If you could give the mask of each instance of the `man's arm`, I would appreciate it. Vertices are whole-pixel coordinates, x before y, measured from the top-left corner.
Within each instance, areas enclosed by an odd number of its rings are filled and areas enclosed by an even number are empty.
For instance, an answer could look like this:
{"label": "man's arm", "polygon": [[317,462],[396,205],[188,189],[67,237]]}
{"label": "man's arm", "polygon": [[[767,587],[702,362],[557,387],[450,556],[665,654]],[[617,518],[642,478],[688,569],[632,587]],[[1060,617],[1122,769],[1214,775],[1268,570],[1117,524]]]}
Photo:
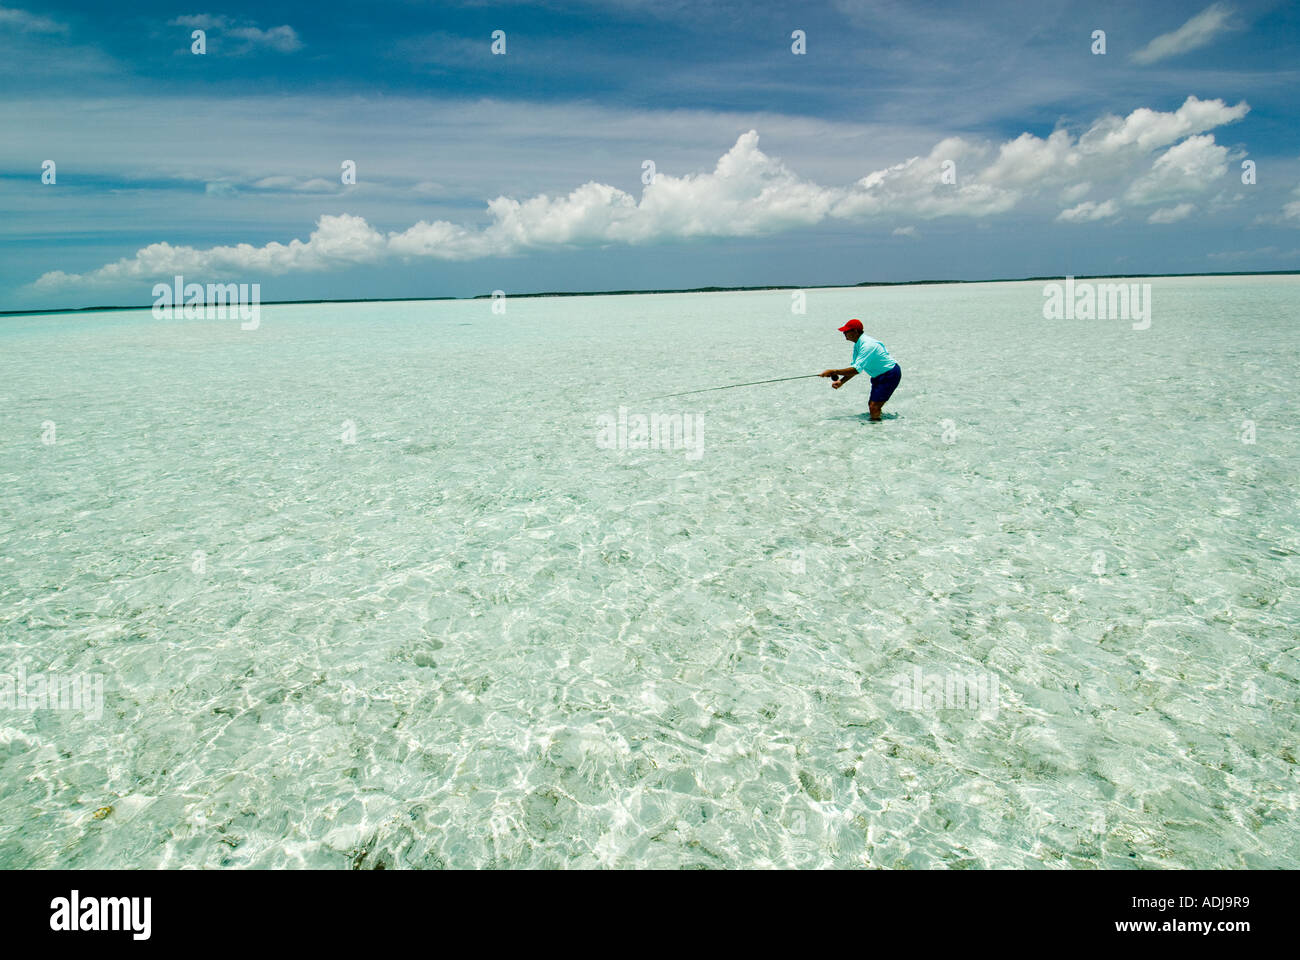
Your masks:
{"label": "man's arm", "polygon": [[832,369],[821,372],[818,376],[825,377],[831,377],[836,381],[832,383],[832,388],[837,389],[847,382],[860,372],[855,368],[850,367],[842,369]]}

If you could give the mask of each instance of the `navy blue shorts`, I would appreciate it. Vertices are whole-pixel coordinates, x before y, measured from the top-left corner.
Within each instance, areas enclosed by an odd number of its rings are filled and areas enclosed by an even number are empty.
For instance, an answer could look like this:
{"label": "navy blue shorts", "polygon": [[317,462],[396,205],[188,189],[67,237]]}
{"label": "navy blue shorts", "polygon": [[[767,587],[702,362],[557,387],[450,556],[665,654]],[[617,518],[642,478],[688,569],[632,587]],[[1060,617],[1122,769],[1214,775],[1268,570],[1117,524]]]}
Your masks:
{"label": "navy blue shorts", "polygon": [[901,367],[896,362],[893,368],[871,379],[872,387],[870,397],[870,402],[882,404],[890,398],[901,381]]}

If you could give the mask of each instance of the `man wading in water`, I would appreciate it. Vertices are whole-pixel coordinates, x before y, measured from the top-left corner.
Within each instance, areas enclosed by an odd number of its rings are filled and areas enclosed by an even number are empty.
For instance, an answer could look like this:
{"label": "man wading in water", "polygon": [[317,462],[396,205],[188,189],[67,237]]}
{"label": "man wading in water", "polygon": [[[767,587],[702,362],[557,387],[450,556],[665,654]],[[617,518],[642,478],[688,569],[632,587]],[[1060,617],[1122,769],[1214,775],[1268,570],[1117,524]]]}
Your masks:
{"label": "man wading in water", "polygon": [[839,329],[847,340],[854,343],[851,366],[847,368],[824,370],[819,376],[832,378],[832,389],[838,389],[859,373],[867,373],[871,378],[872,386],[869,403],[871,422],[880,422],[882,406],[892,395],[901,380],[901,369],[891,356],[883,344],[872,338],[864,335],[862,323],[857,319],[852,319]]}

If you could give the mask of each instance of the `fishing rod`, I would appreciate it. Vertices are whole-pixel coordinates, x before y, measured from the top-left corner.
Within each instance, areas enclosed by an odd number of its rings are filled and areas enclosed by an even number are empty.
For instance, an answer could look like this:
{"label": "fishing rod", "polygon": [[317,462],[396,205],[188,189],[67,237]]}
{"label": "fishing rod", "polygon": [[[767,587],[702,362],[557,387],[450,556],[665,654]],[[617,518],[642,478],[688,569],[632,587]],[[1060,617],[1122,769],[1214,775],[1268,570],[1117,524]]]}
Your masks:
{"label": "fishing rod", "polygon": [[812,374],[799,376],[736,384],[690,391],[659,396],[645,399],[650,400],[661,399],[734,388],[811,378],[820,376],[820,374]]}

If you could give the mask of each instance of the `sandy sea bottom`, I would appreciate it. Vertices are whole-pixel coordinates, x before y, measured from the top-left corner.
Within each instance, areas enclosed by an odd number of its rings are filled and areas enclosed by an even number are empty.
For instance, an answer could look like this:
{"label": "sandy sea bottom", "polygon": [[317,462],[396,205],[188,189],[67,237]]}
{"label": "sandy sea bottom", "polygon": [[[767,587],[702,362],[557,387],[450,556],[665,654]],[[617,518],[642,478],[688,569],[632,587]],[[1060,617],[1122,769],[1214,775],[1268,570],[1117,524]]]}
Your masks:
{"label": "sandy sea bottom", "polygon": [[[157,320],[146,311],[0,318],[0,673],[100,679],[103,699],[80,710],[0,704],[0,867],[1267,867],[1297,867],[1297,587],[1299,580],[1296,278],[1154,280],[1150,328],[1119,320],[1044,320],[1042,283],[809,291],[805,315],[786,292],[508,300],[504,317],[482,302],[266,306],[256,332],[225,320]],[[884,424],[864,423],[868,384],[809,380],[650,401],[657,394],[847,366],[849,348],[834,328],[853,315],[890,348],[905,372]],[[689,414],[694,449],[627,449],[602,441],[601,422]]]}

